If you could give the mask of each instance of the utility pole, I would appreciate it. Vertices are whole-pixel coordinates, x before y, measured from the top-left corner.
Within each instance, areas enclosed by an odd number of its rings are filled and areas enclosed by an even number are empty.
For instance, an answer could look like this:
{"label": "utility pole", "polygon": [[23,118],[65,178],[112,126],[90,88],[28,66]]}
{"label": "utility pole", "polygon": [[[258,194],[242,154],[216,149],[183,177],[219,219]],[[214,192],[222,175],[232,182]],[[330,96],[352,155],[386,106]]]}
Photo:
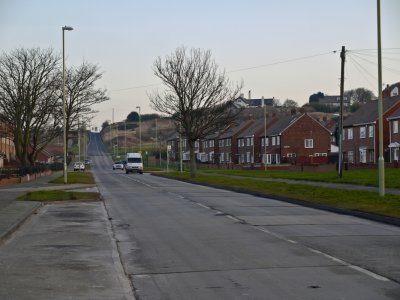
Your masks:
{"label": "utility pole", "polygon": [[338,174],[339,178],[342,178],[343,156],[343,108],[344,86],[344,79],[345,57],[345,46],[342,46],[342,49],[340,54],[341,62],[341,69],[340,90],[340,109],[339,130],[339,155],[338,170]]}

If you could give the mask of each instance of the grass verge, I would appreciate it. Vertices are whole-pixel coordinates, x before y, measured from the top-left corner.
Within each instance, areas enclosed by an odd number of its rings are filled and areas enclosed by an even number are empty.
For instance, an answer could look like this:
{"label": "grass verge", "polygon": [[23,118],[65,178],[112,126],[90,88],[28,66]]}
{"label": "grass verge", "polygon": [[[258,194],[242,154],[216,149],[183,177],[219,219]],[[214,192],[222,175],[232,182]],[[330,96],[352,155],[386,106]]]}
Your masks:
{"label": "grass verge", "polygon": [[[337,172],[333,171],[325,172],[316,172],[306,171],[302,172],[298,171],[290,171],[274,170],[270,171],[256,170],[224,170],[220,169],[216,170],[204,169],[199,169],[199,172],[208,173],[229,175],[250,177],[267,178],[275,178],[297,180],[305,180],[326,182],[341,183],[356,184],[370,186],[378,186],[378,169],[352,170],[344,171],[342,178],[338,178]],[[400,188],[400,168],[385,168],[385,186],[388,188]]]}
{"label": "grass verge", "polygon": [[278,182],[267,182],[249,178],[238,178],[222,176],[209,176],[206,174],[198,174],[196,178],[192,179],[188,173],[171,172],[167,174],[158,174],[161,176],[166,176],[198,183],[241,191],[246,191],[272,197],[274,196],[283,197],[336,208],[341,209],[345,209],[375,214],[392,217],[400,218],[400,196],[387,194],[383,199],[376,193],[364,191],[347,190],[298,184],[290,184]]}
{"label": "grass verge", "polygon": [[[68,172],[67,175],[67,179],[68,183],[73,184],[95,184],[95,181],[93,176],[91,172],[85,172],[87,171],[83,172]],[[54,179],[49,182],[51,183],[60,184],[64,183],[64,178],[65,177],[61,176],[59,177]]]}
{"label": "grass verge", "polygon": [[56,201],[79,200],[95,200],[100,198],[100,194],[96,192],[77,192],[73,191],[55,190],[50,190],[48,191],[39,191],[29,192],[19,197],[18,200],[25,201],[39,201],[43,202]]}

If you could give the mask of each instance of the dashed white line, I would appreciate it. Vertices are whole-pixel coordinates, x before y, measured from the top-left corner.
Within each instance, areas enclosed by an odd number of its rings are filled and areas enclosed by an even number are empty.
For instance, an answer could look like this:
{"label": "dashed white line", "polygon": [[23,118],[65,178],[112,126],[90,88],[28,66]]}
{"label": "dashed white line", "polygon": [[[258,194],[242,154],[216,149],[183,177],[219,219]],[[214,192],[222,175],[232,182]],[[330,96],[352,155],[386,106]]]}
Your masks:
{"label": "dashed white line", "polygon": [[[390,279],[365,269],[358,266],[353,265],[345,261],[325,253],[315,249],[308,247],[307,247],[309,250],[317,254],[322,255],[331,260],[335,262],[344,266],[346,266],[380,281],[390,281]],[[291,243],[297,244],[297,242],[289,239],[281,235],[272,232],[264,228],[259,227],[255,227],[256,229],[265,233],[267,233],[280,239]]]}
{"label": "dashed white line", "polygon": [[207,206],[200,203],[196,202],[197,205],[206,209],[209,209],[210,211],[211,208]]}

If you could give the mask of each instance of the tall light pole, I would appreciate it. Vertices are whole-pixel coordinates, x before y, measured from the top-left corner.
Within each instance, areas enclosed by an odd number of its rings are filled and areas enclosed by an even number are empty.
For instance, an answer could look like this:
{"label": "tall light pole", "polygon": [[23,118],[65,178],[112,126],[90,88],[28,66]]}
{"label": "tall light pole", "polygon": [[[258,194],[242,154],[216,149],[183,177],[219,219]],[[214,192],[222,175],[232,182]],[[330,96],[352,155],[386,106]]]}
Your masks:
{"label": "tall light pole", "polygon": [[141,108],[142,107],[138,106],[135,108],[139,109],[139,151],[141,154],[142,150],[141,152],[142,147],[141,134]]}
{"label": "tall light pole", "polygon": [[64,184],[67,184],[67,126],[66,115],[65,86],[65,44],[64,33],[67,29],[67,31],[71,31],[74,29],[73,28],[69,26],[65,26],[63,27],[62,28],[62,40],[63,70],[63,124],[64,130],[63,134],[64,146]]}
{"label": "tall light pole", "polygon": [[381,31],[380,8],[380,0],[377,0],[377,34],[378,42],[377,40],[378,46],[378,111],[379,119],[378,117],[379,137],[379,154],[378,161],[379,183],[379,195],[383,198],[385,195],[385,177],[384,164],[384,160],[383,153],[384,155],[383,144],[383,106],[382,83],[382,69],[381,46]]}

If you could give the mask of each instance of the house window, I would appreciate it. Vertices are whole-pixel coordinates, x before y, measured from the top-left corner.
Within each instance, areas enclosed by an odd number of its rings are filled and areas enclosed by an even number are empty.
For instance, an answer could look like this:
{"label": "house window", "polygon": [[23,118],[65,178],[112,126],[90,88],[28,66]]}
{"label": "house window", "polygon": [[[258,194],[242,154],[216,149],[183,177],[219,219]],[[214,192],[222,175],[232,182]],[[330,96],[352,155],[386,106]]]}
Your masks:
{"label": "house window", "polygon": [[251,155],[250,157],[251,153],[249,152],[246,153],[247,155],[246,159],[247,157],[246,162],[249,163],[251,162]]}
{"label": "house window", "polygon": [[291,158],[296,157],[296,153],[288,153],[287,156],[289,158]]}
{"label": "house window", "polygon": [[226,139],[226,146],[231,146],[231,138],[227,138],[229,139]]}
{"label": "house window", "polygon": [[226,162],[231,162],[231,157],[229,152],[227,153],[226,154]]}
{"label": "house window", "polygon": [[224,140],[219,140],[219,147],[224,147]]}
{"label": "house window", "polygon": [[209,155],[209,161],[212,162],[213,162],[214,156],[214,152],[210,152]]}
{"label": "house window", "polygon": [[365,138],[366,136],[366,127],[362,126],[363,127],[359,127],[360,131],[360,138]]}
{"label": "house window", "polygon": [[250,146],[253,146],[254,144],[254,137],[251,137],[250,140]]}
{"label": "house window", "polygon": [[263,136],[262,141],[262,146],[267,146],[268,148],[269,144],[269,138],[268,137],[264,138]]}
{"label": "house window", "polygon": [[352,151],[348,151],[348,162],[350,163],[354,163],[354,152]]}
{"label": "house window", "polygon": [[369,128],[369,136],[370,138],[374,136],[374,128],[371,124],[368,128]]}
{"label": "house window", "polygon": [[313,148],[313,139],[305,139],[304,142],[304,147],[307,148]]}
{"label": "house window", "polygon": [[347,132],[348,130],[348,138],[349,140],[353,139],[353,128],[348,128]]}
{"label": "house window", "polygon": [[279,145],[280,145],[280,136],[277,136],[276,139],[276,144]]}
{"label": "house window", "polygon": [[272,137],[271,142],[272,146],[275,146],[276,144],[276,137],[274,137],[276,136]]}
{"label": "house window", "polygon": [[399,125],[398,127],[399,123],[398,120],[394,120],[396,121],[393,121],[393,133],[398,133],[399,131]]}
{"label": "house window", "polygon": [[244,155],[243,152],[240,156],[240,163],[244,163],[245,162],[244,159]]}
{"label": "house window", "polygon": [[209,145],[210,147],[214,147],[214,140],[210,140],[209,143]]}
{"label": "house window", "polygon": [[220,161],[223,162],[224,162],[224,153],[221,153],[220,156]]}
{"label": "house window", "polygon": [[195,148],[198,148],[199,146],[199,141],[195,141]]}

